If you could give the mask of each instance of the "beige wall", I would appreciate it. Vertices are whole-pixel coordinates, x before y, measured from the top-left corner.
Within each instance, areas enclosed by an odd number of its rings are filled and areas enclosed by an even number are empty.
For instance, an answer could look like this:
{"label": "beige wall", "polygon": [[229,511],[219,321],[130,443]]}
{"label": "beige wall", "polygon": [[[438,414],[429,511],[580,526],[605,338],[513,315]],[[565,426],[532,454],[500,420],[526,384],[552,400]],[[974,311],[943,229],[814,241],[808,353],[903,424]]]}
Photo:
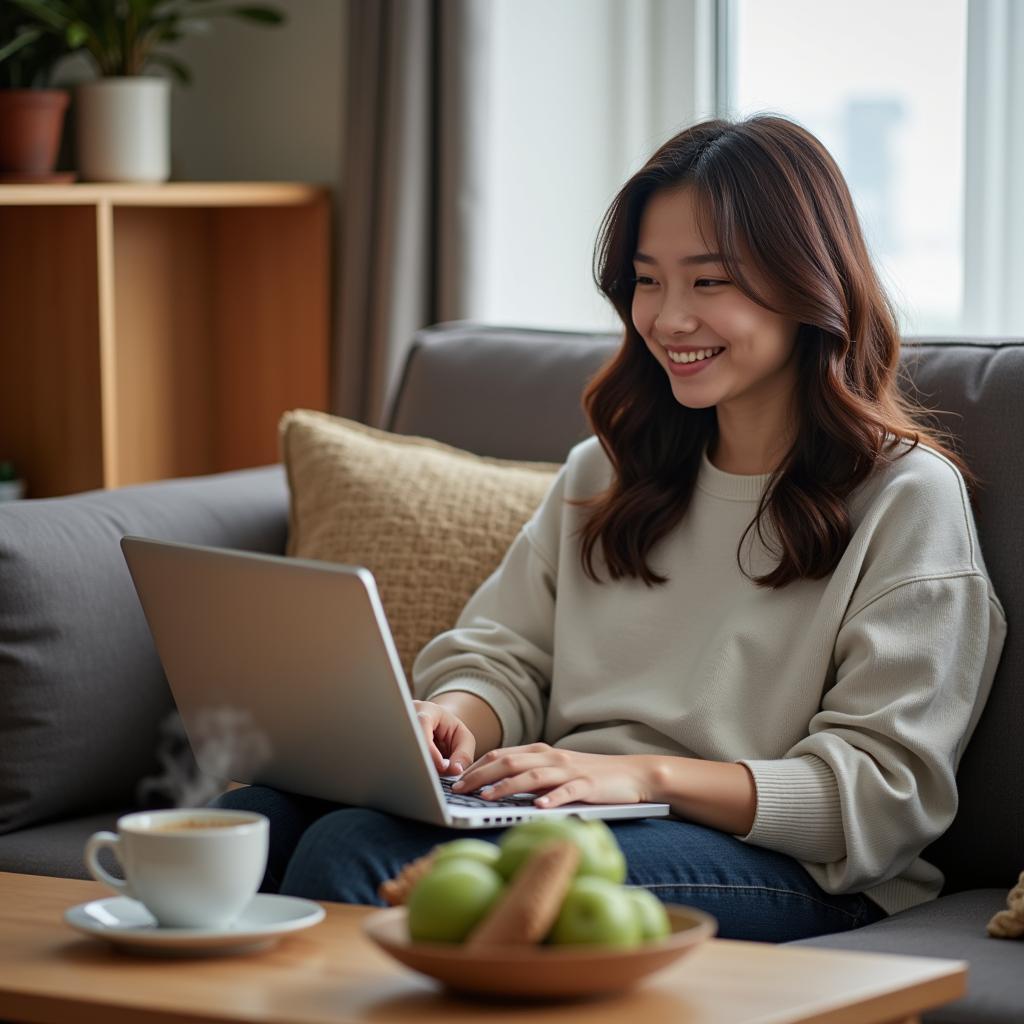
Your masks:
{"label": "beige wall", "polygon": [[[194,83],[187,88],[175,82],[172,99],[172,180],[293,180],[338,185],[342,160],[345,20],[347,5],[343,0],[270,0],[287,14],[287,24],[271,29],[230,18],[211,19],[212,29],[208,35],[189,37],[166,49],[191,69]],[[93,77],[87,62],[77,56],[62,65],[55,84],[68,85]],[[68,138],[62,154],[61,167],[73,167],[73,124],[69,124]]]}

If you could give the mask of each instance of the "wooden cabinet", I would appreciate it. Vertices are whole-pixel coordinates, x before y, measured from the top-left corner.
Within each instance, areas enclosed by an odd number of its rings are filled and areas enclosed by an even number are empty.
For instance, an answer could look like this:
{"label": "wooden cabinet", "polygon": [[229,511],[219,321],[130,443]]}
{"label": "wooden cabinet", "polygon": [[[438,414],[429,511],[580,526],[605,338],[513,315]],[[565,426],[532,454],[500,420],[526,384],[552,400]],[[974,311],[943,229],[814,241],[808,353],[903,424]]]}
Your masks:
{"label": "wooden cabinet", "polygon": [[327,189],[302,184],[171,183],[157,186],[110,184],[0,186],[0,459],[13,458],[33,497],[267,464],[278,460],[276,426],[281,413],[293,407],[327,409],[330,318],[330,203]]}

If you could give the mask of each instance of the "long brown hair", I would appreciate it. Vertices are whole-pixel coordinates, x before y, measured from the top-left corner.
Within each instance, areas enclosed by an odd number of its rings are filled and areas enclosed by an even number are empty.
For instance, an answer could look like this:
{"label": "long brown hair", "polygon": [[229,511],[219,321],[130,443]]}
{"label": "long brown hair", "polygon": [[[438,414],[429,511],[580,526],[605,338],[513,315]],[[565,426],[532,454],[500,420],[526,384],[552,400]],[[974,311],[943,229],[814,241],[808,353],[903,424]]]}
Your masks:
{"label": "long brown hair", "polygon": [[[801,126],[780,116],[760,115],[740,121],[710,120],[686,129],[666,142],[622,187],[603,218],[595,253],[594,277],[626,328],[621,348],[586,387],[583,407],[615,473],[606,492],[574,503],[590,511],[580,531],[583,569],[597,583],[593,554],[599,542],[610,578],[639,577],[649,586],[668,582],[646,565],[650,549],[679,523],[689,506],[705,446],[718,438],[715,408],[691,409],[680,405],[632,321],[635,254],[642,211],[654,192],[693,187],[703,233],[713,238],[733,283],[751,300],[798,323],[795,354],[798,375],[796,440],[775,470],[739,546],[752,528],[780,559],[776,569],[752,581],[774,589],[796,580],[824,578],[836,568],[852,533],[846,499],[904,441],[926,444],[953,461],[972,490],[976,482],[943,431],[925,424],[929,412],[906,397],[898,386],[900,342],[896,314],[872,266],[843,174],[822,144]],[[743,272],[740,253],[752,263],[771,295],[760,295]],[[764,541],[767,523],[778,543]]]}

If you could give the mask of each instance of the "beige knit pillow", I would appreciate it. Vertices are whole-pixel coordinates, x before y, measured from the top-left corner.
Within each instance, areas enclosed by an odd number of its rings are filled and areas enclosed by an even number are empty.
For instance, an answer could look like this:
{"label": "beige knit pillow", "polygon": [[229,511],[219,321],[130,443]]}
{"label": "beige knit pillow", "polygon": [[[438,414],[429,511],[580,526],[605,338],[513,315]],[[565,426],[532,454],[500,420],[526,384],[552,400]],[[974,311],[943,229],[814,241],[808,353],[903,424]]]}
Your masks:
{"label": "beige knit pillow", "polygon": [[416,655],[430,639],[453,626],[469,597],[498,565],[515,536],[539,504],[560,467],[545,463],[521,463],[477,456],[431,440],[393,434],[323,413],[300,410],[284,414],[279,429],[291,496],[287,555],[367,567],[374,575],[407,679]]}

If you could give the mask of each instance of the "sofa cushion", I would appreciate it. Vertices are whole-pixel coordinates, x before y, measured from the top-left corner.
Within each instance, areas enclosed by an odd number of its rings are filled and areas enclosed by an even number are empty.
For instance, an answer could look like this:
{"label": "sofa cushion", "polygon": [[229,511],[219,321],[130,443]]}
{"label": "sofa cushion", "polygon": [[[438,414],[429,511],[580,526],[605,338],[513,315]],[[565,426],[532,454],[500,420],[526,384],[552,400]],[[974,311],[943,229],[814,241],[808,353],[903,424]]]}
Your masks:
{"label": "sofa cushion", "polygon": [[1024,717],[1024,557],[1020,520],[1024,502],[1024,456],[1018,439],[1024,437],[1024,343],[992,341],[934,343],[905,346],[904,360],[919,400],[936,410],[937,419],[959,438],[966,462],[982,483],[974,505],[981,550],[1008,622],[1007,636],[988,702],[958,770],[959,806],[956,819],[945,835],[923,853],[946,874],[946,891],[986,887],[1010,888],[1024,865],[1024,760],[1020,755],[1020,727]]}
{"label": "sofa cushion", "polygon": [[[35,825],[4,835],[0,835],[0,871],[83,879],[91,878],[86,868],[83,853],[86,841],[93,833],[102,830],[115,831],[117,818],[135,808],[126,807],[119,810],[112,810]],[[108,870],[120,877],[121,871],[108,852],[101,858]]]}
{"label": "sofa cushion", "polygon": [[618,348],[618,337],[609,334],[517,328],[454,322],[425,327],[414,336],[387,424],[395,432],[429,437],[477,454],[517,460],[564,461],[571,447],[591,434],[581,403],[584,384]]}
{"label": "sofa cushion", "polygon": [[1021,971],[1024,964],[1024,942],[988,937],[985,926],[993,914],[1006,905],[1006,889],[980,889],[961,892],[919,905],[895,916],[853,931],[799,941],[797,945],[880,953],[914,955],[966,960],[970,964],[966,997],[924,1014],[923,1021],[945,1024],[1017,1024],[1024,1018],[1024,989],[1021,984]]}
{"label": "sofa cushion", "polygon": [[539,505],[559,466],[545,463],[517,463],[479,457],[430,440],[396,435],[318,412],[298,411],[286,414],[281,421],[281,438],[291,495],[288,555],[362,566],[373,573],[407,679],[418,651],[437,634],[452,627],[469,597],[498,565],[519,529]]}
{"label": "sofa cushion", "polygon": [[281,553],[285,543],[287,496],[281,467],[77,495],[73,497],[0,504],[0,834],[52,819],[135,802],[138,782],[155,771],[158,727],[174,707],[119,546],[124,534]]}

